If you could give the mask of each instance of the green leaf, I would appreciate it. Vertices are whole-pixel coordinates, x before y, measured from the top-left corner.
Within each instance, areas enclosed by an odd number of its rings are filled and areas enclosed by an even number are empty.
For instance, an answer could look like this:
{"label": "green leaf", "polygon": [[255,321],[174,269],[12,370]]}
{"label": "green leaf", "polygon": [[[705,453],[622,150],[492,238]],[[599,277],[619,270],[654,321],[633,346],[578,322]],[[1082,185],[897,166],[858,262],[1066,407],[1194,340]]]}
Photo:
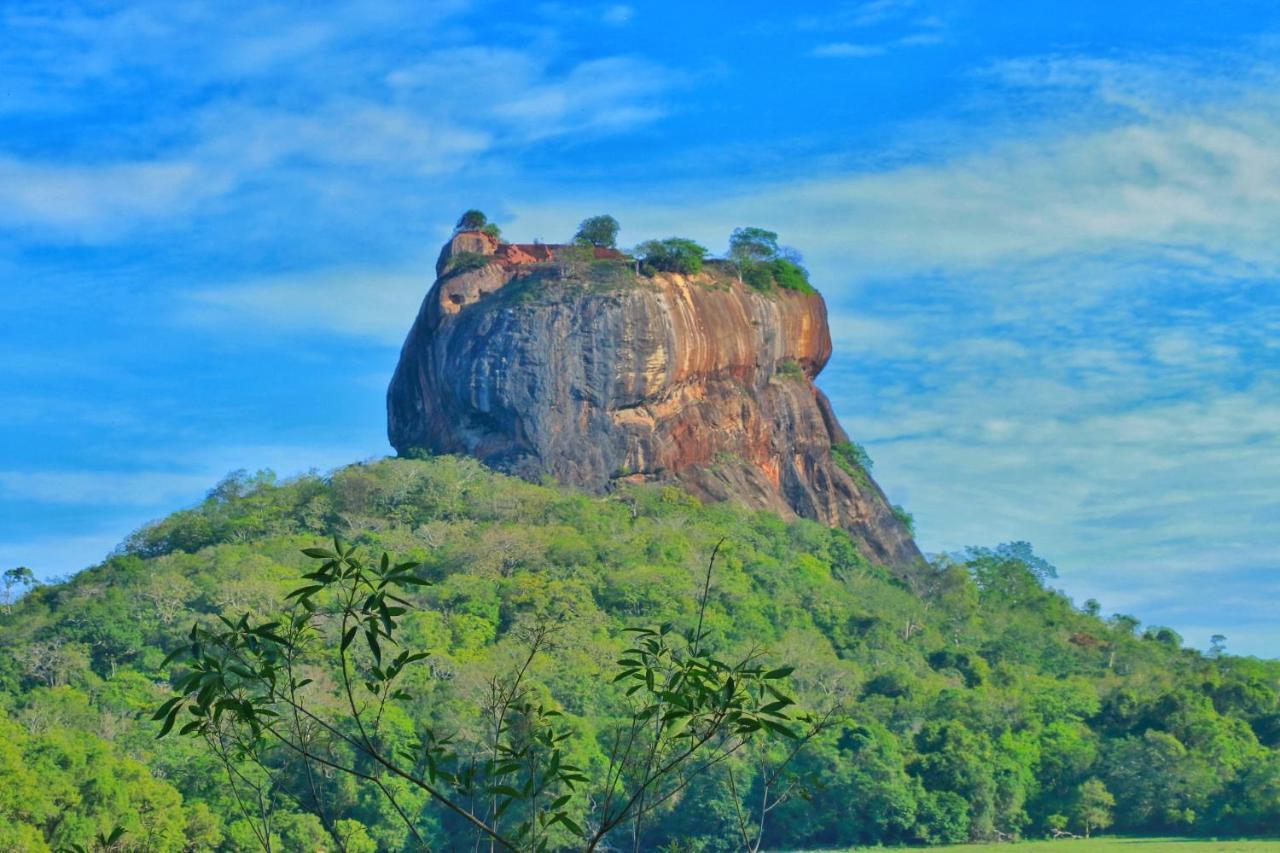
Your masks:
{"label": "green leaf", "polygon": [[304,555],[316,559],[332,559],[339,555],[322,548],[311,547],[300,550]]}
{"label": "green leaf", "polygon": [[763,676],[764,679],[775,680],[785,678],[794,672],[794,667],[790,666],[785,666],[766,672]]}
{"label": "green leaf", "polygon": [[564,825],[577,836],[584,836],[585,833],[581,826],[580,826],[565,814],[561,813],[556,815],[555,819]]}
{"label": "green leaf", "polygon": [[392,583],[404,585],[429,586],[433,585],[432,581],[412,575],[398,576],[391,579]]}
{"label": "green leaf", "polygon": [[772,720],[760,718],[759,723],[770,730],[776,733],[795,740],[798,736],[790,728],[783,725]]}
{"label": "green leaf", "polygon": [[159,739],[167,735],[174,725],[179,708],[175,708],[170,711],[164,723],[156,737]]}
{"label": "green leaf", "polygon": [[357,632],[358,628],[353,625],[345,634],[340,645],[340,652],[345,652],[349,646]]}
{"label": "green leaf", "polygon": [[184,652],[190,651],[190,646],[180,646],[169,652],[160,664],[159,668],[162,669],[169,665],[174,659]]}

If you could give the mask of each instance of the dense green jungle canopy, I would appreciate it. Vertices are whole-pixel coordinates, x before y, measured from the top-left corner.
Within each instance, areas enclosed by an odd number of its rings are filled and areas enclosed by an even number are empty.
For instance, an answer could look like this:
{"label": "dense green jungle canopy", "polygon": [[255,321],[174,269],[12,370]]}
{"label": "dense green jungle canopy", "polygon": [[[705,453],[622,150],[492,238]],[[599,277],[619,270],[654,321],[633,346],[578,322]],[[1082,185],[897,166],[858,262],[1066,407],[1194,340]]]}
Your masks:
{"label": "dense green jungle canopy", "polygon": [[[407,741],[420,719],[467,737],[485,680],[511,664],[515,626],[528,619],[557,619],[559,644],[535,663],[532,682],[563,711],[573,730],[575,763],[597,774],[605,760],[602,732],[623,627],[692,620],[708,554],[725,537],[706,616],[715,642],[728,653],[761,643],[773,660],[795,665],[794,688],[811,709],[843,708],[847,716],[812,742],[791,765],[795,794],[768,815],[766,848],[911,843],[1038,835],[1114,820],[1111,831],[1255,835],[1280,828],[1280,663],[1190,651],[1170,629],[1141,629],[1131,616],[1102,617],[1044,586],[1051,569],[1022,546],[971,550],[898,578],[860,558],[843,532],[724,505],[704,506],[674,488],[636,487],[601,498],[503,477],[467,459],[383,460],[277,484],[270,475],[228,477],[203,503],[140,530],[101,565],[23,595],[0,620],[0,850],[60,849],[122,826],[122,850],[258,850],[217,763],[196,739],[158,739],[149,713],[171,694],[164,658],[195,621],[245,613],[268,616],[309,567],[299,551],[331,536],[421,562],[435,585],[423,589],[403,623],[404,644],[432,655],[406,677],[409,697],[390,712]],[[735,809],[722,767],[700,779],[647,826],[644,849],[738,849]],[[408,834],[378,793],[339,775],[323,779],[325,801],[348,851],[408,850]],[[334,849],[299,774],[287,774],[271,800],[279,850]],[[471,847],[472,835],[412,792],[402,794],[438,848]],[[759,782],[745,753],[735,769],[744,801]],[[319,661],[315,678],[333,677]]]}

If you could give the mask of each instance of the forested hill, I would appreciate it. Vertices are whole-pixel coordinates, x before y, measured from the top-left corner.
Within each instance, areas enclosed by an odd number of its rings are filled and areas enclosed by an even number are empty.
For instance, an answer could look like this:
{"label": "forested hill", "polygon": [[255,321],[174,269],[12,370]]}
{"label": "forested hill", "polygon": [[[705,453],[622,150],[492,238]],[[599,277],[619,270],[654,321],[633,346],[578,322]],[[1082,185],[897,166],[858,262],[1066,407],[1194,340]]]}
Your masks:
{"label": "forested hill", "polygon": [[[607,748],[600,735],[623,626],[692,622],[709,553],[724,538],[706,613],[714,643],[728,652],[761,644],[771,659],[793,664],[801,702],[817,710],[842,705],[848,717],[816,738],[792,765],[801,788],[768,817],[766,847],[809,847],[1044,835],[1111,815],[1113,831],[1224,834],[1274,832],[1280,824],[1280,663],[1184,650],[1175,632],[1083,611],[1044,584],[1052,569],[1019,545],[976,550],[899,578],[866,562],[845,532],[725,505],[704,506],[675,488],[637,486],[594,497],[498,475],[467,459],[385,460],[282,483],[267,477],[230,477],[202,503],[137,532],[108,560],[64,583],[35,588],[0,616],[0,850],[58,849],[121,826],[124,850],[258,850],[217,763],[196,739],[157,738],[151,712],[171,694],[164,658],[193,624],[219,614],[268,616],[308,568],[300,550],[335,535],[368,549],[422,562],[431,580],[402,622],[403,644],[431,655],[407,676],[407,697],[393,711],[395,729],[408,740],[418,719],[467,735],[485,678],[507,666],[517,624],[536,618],[558,622],[558,645],[535,664],[532,680],[572,725],[574,762],[597,775]],[[718,767],[648,825],[645,850],[679,839],[687,849],[737,849],[733,801]],[[320,781],[347,851],[401,850],[407,833],[380,796],[339,776]],[[270,798],[279,850],[333,849],[301,778],[286,776]],[[406,793],[402,800],[441,849],[471,839],[432,807]],[[752,769],[743,760],[736,790],[752,795]]]}

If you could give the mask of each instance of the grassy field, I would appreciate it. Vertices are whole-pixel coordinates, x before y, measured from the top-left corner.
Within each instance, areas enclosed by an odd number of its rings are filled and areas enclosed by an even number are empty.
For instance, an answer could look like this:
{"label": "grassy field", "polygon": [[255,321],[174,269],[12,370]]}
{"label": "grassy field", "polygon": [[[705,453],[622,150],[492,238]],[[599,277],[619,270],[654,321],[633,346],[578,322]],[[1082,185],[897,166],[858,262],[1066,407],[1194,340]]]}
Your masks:
{"label": "grassy field", "polygon": [[[1280,851],[1280,840],[1235,840],[1225,841],[1172,838],[1104,838],[1072,840],[1074,839],[1030,841],[1013,844],[1008,843],[963,845],[939,848],[917,848],[932,850],[950,850],[960,853],[1156,853],[1167,850],[1173,853],[1262,853],[1266,851]],[[874,848],[853,848],[848,853],[854,850],[869,850]]]}

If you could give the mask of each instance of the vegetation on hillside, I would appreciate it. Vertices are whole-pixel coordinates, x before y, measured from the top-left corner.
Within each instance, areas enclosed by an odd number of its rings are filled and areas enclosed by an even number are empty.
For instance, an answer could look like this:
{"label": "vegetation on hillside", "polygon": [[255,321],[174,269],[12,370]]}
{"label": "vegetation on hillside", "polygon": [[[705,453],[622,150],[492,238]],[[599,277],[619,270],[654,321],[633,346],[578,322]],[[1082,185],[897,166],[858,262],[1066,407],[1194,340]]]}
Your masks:
{"label": "vegetation on hillside", "polygon": [[[708,553],[725,539],[704,612],[709,641],[727,659],[763,644],[772,660],[790,661],[799,704],[832,716],[789,765],[787,781],[764,790],[782,747],[740,752],[698,777],[641,827],[641,848],[741,849],[739,813],[770,802],[764,847],[813,848],[873,843],[936,843],[1095,830],[1223,835],[1273,832],[1280,821],[1280,663],[1182,649],[1177,634],[1119,615],[1105,620],[1048,588],[1053,568],[1022,545],[972,550],[898,577],[865,561],[844,532],[723,505],[703,506],[676,488],[632,487],[598,498],[496,475],[470,459],[385,460],[277,484],[269,475],[229,477],[201,504],[137,531],[109,560],[65,582],[32,589],[0,618],[0,849],[58,849],[123,827],[122,850],[261,849],[217,758],[192,739],[158,739],[150,713],[172,693],[165,653],[188,640],[192,620],[216,630],[218,617],[274,621],[279,602],[314,565],[299,549],[321,547],[336,534],[366,551],[387,550],[418,564],[432,584],[405,595],[415,606],[398,617],[397,649],[429,654],[402,674],[404,696],[386,718],[389,746],[412,743],[425,727],[474,741],[483,732],[486,689],[522,652],[530,623],[555,622],[556,642],[530,666],[526,684],[572,735],[567,761],[588,779],[566,808],[575,822],[603,780],[617,693],[607,682],[625,646],[622,629],[670,621],[678,633],[694,629]],[[379,792],[336,773],[309,784],[304,769],[280,755],[262,795],[277,850],[336,846],[353,851],[414,849],[411,833]],[[471,842],[471,830],[406,786],[392,789],[419,833],[439,847]],[[332,663],[320,659],[305,675],[328,689],[339,675]]]}

